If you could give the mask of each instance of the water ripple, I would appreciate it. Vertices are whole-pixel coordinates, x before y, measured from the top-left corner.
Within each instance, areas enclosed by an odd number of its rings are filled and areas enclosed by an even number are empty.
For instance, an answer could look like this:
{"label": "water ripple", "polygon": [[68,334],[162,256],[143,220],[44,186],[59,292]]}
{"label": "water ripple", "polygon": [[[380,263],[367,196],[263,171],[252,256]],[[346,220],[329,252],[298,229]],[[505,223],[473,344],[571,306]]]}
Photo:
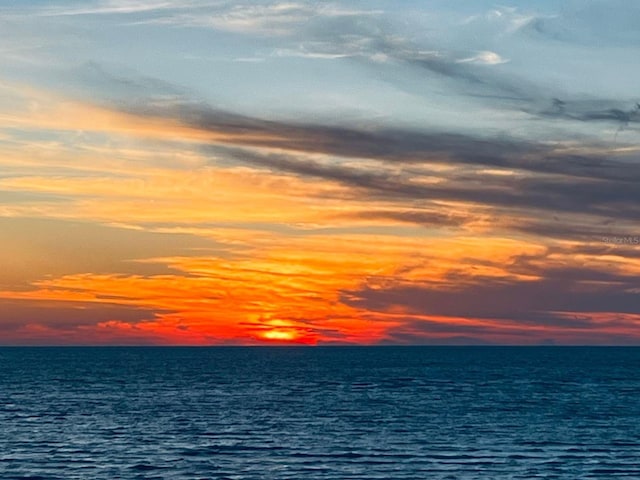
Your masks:
{"label": "water ripple", "polygon": [[75,348],[0,348],[0,479],[225,479],[431,479],[640,478],[640,403],[637,395],[640,391],[640,349],[392,348],[301,349]]}

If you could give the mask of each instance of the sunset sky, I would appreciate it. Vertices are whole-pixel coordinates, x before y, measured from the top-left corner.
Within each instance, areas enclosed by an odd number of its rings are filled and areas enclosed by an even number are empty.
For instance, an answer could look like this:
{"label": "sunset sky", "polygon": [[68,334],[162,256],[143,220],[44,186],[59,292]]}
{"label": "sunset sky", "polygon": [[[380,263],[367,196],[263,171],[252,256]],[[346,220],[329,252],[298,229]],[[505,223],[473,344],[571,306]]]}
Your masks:
{"label": "sunset sky", "polygon": [[640,27],[640,3],[623,0],[556,0],[497,2],[482,0],[296,2],[177,0],[0,1],[0,344],[228,345],[279,344],[640,344]]}

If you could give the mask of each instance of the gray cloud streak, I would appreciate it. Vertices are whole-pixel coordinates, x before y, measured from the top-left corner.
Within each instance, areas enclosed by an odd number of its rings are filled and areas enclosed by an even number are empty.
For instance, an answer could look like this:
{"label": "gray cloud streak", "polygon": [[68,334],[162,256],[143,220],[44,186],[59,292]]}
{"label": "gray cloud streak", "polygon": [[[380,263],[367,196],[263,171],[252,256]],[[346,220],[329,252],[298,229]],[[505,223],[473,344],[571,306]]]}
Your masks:
{"label": "gray cloud streak", "polygon": [[405,307],[415,314],[445,316],[466,317],[472,312],[475,318],[501,319],[533,324],[561,325],[587,328],[593,324],[587,317],[569,318],[553,312],[606,312],[640,314],[640,298],[635,291],[638,277],[586,268],[568,267],[548,267],[540,269],[543,276],[538,280],[517,280],[510,276],[500,279],[452,274],[447,278],[460,287],[453,289],[435,288],[427,286],[398,284],[384,288],[371,288],[365,285],[361,289],[343,292],[342,300],[349,305],[375,311],[386,311],[396,306]]}
{"label": "gray cloud streak", "polygon": [[[163,117],[221,137],[217,145],[205,149],[233,157],[238,161],[303,176],[326,179],[369,191],[372,198],[463,201],[494,206],[528,208],[557,212],[572,212],[625,220],[640,220],[640,191],[637,187],[640,177],[640,163],[597,155],[566,153],[546,145],[505,138],[488,139],[453,133],[382,128],[355,128],[304,123],[271,121],[248,117],[214,109],[203,103],[159,105],[152,101],[126,108],[128,112],[141,116]],[[374,160],[395,169],[393,175],[382,169],[350,167],[337,162],[318,161],[303,157],[297,153],[317,153],[342,157]],[[517,171],[517,176],[488,175],[482,172],[483,168]],[[433,184],[420,183],[420,175],[440,175],[443,181]],[[444,164],[454,168],[441,175],[428,167]],[[291,153],[255,152],[255,147],[284,150]],[[244,148],[221,148],[224,143]],[[416,174],[415,166],[423,169],[423,174]]]}

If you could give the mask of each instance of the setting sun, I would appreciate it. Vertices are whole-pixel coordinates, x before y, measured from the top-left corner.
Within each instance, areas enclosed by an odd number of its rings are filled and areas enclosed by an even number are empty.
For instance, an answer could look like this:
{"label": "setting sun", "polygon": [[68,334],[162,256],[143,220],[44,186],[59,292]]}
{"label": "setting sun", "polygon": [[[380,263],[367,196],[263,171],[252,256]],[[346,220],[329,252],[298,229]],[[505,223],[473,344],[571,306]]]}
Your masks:
{"label": "setting sun", "polygon": [[273,329],[275,330],[270,330],[265,332],[261,334],[261,337],[268,340],[287,341],[292,341],[297,340],[298,336],[296,332],[289,330]]}

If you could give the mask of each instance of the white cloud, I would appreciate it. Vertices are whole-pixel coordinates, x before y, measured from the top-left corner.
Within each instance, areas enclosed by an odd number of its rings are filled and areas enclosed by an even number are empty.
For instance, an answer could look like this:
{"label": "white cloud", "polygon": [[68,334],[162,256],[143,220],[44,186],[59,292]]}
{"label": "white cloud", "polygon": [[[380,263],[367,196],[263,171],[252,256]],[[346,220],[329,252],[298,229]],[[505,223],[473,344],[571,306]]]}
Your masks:
{"label": "white cloud", "polygon": [[311,2],[283,2],[257,5],[245,4],[225,5],[220,8],[206,9],[202,8],[189,13],[176,13],[146,20],[136,23],[173,25],[183,27],[191,27],[212,28],[218,30],[239,33],[282,36],[298,32],[302,26],[321,19],[374,15],[381,11],[367,11],[348,9],[332,4],[319,5]]}
{"label": "white cloud", "polygon": [[352,56],[352,55],[345,53],[328,53],[307,51],[305,48],[300,48],[298,49],[278,49],[273,52],[273,56],[280,57],[296,57],[316,59],[333,59],[346,58]]}
{"label": "white cloud", "polygon": [[466,18],[461,23],[466,29],[470,29],[475,33],[481,33],[488,36],[513,33],[519,30],[538,19],[545,18],[539,14],[525,13],[514,7],[501,7],[489,11],[483,14],[475,15]]}
{"label": "white cloud", "polygon": [[463,59],[457,60],[457,63],[472,63],[486,65],[494,65],[503,64],[509,61],[505,59],[498,54],[494,52],[490,51],[480,51],[475,55],[471,57]]}
{"label": "white cloud", "polygon": [[112,0],[84,4],[81,6],[72,7],[66,6],[54,6],[41,10],[38,14],[41,16],[66,16],[89,15],[112,14],[129,14],[147,12],[160,10],[183,9],[203,5],[190,2],[164,1],[151,0],[153,1]]}

